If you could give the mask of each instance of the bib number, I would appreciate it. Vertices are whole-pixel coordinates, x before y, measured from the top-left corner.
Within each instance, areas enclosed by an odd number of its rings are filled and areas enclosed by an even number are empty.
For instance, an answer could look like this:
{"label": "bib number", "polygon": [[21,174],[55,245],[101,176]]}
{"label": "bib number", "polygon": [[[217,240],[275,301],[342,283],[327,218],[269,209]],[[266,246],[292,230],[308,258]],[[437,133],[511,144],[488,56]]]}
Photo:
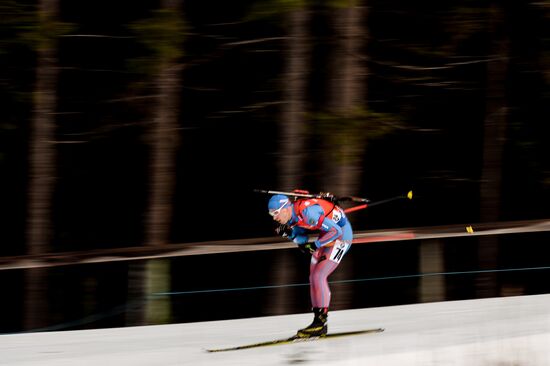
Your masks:
{"label": "bib number", "polygon": [[351,244],[339,241],[334,245],[334,246],[330,256],[330,260],[336,263],[340,263],[341,260],[344,255],[347,251],[350,245]]}

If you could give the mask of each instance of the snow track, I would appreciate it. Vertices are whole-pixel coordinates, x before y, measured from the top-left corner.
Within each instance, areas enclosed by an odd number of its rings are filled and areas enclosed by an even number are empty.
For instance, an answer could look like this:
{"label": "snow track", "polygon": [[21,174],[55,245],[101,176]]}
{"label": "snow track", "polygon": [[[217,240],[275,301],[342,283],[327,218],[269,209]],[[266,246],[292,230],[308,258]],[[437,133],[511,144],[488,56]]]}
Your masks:
{"label": "snow track", "polygon": [[329,332],[351,331],[365,328],[382,327],[386,329],[385,333],[363,335],[264,348],[214,353],[207,353],[204,349],[225,347],[258,342],[290,336],[298,328],[309,323],[311,314],[304,314],[195,323],[91,330],[7,335],[0,336],[0,365],[20,366],[29,365],[51,366],[98,365],[102,366],[181,365],[248,365],[252,366],[287,365],[316,365],[436,366],[453,365],[476,366],[550,366],[550,295],[527,296],[433,303],[338,311],[330,312]]}

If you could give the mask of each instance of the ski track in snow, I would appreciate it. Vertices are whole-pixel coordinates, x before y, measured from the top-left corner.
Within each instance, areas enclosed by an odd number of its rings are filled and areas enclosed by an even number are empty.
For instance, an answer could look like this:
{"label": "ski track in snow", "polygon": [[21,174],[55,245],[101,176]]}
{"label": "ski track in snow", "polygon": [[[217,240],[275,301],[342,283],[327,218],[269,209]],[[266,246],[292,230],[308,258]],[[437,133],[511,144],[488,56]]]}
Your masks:
{"label": "ski track in snow", "polygon": [[295,330],[310,323],[311,313],[303,314],[194,323],[73,331],[6,335],[0,335],[0,365],[19,366],[35,365],[46,366],[77,366],[206,365],[241,365],[245,366],[296,365],[315,365],[438,366],[453,365],[476,366],[550,366],[550,294],[420,304],[349,310],[331,312],[329,318],[329,332],[342,332],[377,327],[384,327],[386,332],[276,346],[208,354],[206,349],[227,347],[261,342],[291,336]]}

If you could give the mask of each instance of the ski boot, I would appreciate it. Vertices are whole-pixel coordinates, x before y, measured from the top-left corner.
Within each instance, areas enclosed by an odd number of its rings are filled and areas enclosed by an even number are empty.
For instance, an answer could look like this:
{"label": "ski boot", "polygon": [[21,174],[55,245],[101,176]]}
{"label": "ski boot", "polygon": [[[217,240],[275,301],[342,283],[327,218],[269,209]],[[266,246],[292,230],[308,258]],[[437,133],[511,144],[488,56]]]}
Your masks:
{"label": "ski boot", "polygon": [[328,308],[313,308],[314,316],[313,322],[305,328],[298,330],[296,337],[299,338],[303,338],[322,337],[326,336],[328,327],[327,328]]}

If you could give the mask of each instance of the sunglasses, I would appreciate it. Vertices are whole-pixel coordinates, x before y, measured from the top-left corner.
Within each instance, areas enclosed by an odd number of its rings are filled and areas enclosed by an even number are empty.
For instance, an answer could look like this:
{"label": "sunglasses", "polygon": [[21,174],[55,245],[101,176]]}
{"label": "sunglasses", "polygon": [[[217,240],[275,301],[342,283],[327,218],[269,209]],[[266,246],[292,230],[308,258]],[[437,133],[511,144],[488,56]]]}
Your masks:
{"label": "sunglasses", "polygon": [[290,202],[288,201],[287,201],[283,203],[282,206],[277,209],[273,210],[270,210],[269,213],[272,217],[275,217],[280,214],[281,210]]}

